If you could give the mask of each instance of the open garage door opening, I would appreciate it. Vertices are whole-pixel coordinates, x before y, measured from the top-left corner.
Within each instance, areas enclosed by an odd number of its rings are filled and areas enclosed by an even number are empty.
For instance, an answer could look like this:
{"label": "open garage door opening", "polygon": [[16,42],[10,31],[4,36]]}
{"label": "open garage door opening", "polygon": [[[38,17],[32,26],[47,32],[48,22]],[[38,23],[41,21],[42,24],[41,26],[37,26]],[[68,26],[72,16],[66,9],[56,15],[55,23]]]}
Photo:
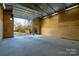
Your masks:
{"label": "open garage door opening", "polygon": [[29,21],[26,19],[18,18],[14,18],[14,35],[23,35],[32,34],[32,25],[31,21]]}

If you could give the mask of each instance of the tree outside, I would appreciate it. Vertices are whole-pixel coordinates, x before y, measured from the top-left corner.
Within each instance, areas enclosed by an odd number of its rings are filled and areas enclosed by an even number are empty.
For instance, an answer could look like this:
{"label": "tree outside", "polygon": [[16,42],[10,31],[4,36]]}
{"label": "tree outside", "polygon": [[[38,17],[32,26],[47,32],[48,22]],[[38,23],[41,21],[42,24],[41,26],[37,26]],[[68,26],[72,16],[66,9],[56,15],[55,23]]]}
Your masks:
{"label": "tree outside", "polygon": [[17,35],[27,34],[31,34],[32,30],[32,23],[26,19],[24,19],[14,18],[14,34]]}

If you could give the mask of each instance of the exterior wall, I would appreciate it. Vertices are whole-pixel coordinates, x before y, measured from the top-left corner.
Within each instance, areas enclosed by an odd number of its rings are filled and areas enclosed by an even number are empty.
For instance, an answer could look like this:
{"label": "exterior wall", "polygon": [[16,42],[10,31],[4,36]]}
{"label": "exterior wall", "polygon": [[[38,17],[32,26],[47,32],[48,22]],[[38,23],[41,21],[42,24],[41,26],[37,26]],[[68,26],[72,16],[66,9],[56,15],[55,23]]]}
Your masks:
{"label": "exterior wall", "polygon": [[3,36],[3,12],[1,4],[0,7],[0,40]]}
{"label": "exterior wall", "polygon": [[50,16],[45,19],[44,19],[42,27],[42,33],[43,35],[52,36],[64,38],[76,40],[79,40],[79,7],[77,8],[75,8],[71,10],[64,12],[66,11],[64,11],[59,14],[54,16]]}
{"label": "exterior wall", "polygon": [[13,28],[13,20],[9,20],[12,18],[12,12],[10,11],[4,11],[3,14],[3,21],[4,25],[2,26],[4,26],[3,30],[4,30],[3,36],[5,37],[3,38],[13,37],[13,31],[14,33]]}

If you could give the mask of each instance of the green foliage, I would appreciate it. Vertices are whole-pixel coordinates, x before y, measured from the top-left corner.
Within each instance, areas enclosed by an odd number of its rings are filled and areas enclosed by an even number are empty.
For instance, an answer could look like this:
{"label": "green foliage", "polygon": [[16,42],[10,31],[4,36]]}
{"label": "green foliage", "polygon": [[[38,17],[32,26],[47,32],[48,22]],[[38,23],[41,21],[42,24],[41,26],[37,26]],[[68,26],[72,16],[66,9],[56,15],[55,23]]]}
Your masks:
{"label": "green foliage", "polygon": [[17,31],[24,33],[25,33],[25,29],[20,29]]}

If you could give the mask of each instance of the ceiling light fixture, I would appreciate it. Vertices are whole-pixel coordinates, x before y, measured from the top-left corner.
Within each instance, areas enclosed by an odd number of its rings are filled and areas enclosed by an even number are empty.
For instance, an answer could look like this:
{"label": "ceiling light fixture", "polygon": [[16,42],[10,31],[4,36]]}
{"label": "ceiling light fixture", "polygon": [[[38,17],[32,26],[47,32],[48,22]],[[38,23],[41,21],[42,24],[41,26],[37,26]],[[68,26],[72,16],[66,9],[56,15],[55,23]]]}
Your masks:
{"label": "ceiling light fixture", "polygon": [[10,20],[13,20],[11,17]]}
{"label": "ceiling light fixture", "polygon": [[51,15],[53,16],[59,14],[57,12],[53,14]]}
{"label": "ceiling light fixture", "polygon": [[[52,14],[50,15],[52,16],[59,14],[57,12]],[[44,17],[42,18],[45,19],[48,17],[46,16]]]}

